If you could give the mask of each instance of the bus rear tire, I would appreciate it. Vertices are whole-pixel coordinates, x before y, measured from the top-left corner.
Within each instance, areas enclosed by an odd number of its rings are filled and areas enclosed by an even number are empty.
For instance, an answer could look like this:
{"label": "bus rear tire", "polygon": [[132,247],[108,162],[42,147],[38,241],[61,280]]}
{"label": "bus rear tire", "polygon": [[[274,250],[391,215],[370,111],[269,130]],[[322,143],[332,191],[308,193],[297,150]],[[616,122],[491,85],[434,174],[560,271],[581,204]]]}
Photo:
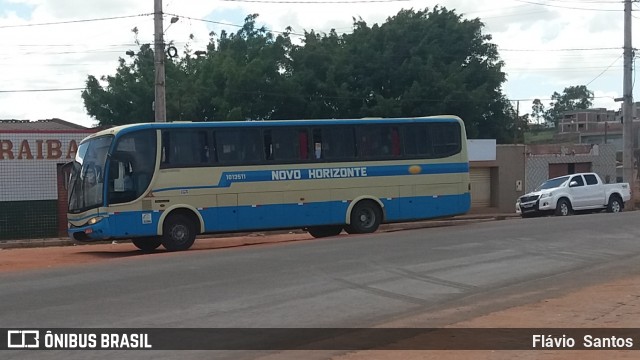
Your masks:
{"label": "bus rear tire", "polygon": [[341,225],[328,225],[330,226],[325,226],[311,227],[307,229],[308,233],[315,238],[320,238],[333,236],[337,236],[342,232],[343,228]]}
{"label": "bus rear tire", "polygon": [[159,247],[162,243],[160,237],[156,236],[152,236],[148,237],[141,237],[132,239],[132,243],[139,249],[143,252],[147,253],[152,252]]}
{"label": "bus rear tire", "polygon": [[163,234],[161,238],[162,245],[169,251],[181,251],[189,249],[194,243],[196,235],[196,227],[193,221],[187,216],[183,214],[172,214],[164,221],[163,228]]}
{"label": "bus rear tire", "polygon": [[345,231],[350,234],[367,233],[375,232],[378,228],[382,221],[382,212],[380,206],[372,200],[365,200],[357,203],[353,208],[351,212],[350,219],[351,220],[349,225],[345,226]]}

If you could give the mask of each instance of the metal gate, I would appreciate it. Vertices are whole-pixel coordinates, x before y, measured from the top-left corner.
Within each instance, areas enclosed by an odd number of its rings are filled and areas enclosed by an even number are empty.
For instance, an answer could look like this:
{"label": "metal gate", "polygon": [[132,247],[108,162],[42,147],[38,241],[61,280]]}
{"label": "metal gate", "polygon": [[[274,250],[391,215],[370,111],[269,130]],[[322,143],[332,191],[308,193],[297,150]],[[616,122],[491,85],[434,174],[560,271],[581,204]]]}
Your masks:
{"label": "metal gate", "polygon": [[490,168],[470,168],[471,192],[471,207],[491,207],[491,173]]}

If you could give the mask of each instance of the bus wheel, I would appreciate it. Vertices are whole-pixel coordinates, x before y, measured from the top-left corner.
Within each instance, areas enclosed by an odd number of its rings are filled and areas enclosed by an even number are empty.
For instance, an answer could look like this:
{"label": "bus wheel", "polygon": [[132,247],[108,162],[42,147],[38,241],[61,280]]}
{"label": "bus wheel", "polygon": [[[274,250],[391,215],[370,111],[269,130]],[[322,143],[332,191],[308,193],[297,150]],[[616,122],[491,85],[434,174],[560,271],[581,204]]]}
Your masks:
{"label": "bus wheel", "polygon": [[161,239],[162,245],[169,251],[180,251],[189,249],[195,241],[196,233],[195,224],[186,216],[182,214],[172,214],[164,221],[163,228],[163,235]]}
{"label": "bus wheel", "polygon": [[365,200],[357,203],[352,209],[350,217],[351,223],[345,227],[346,232],[350,234],[359,233],[371,233],[377,230],[382,220],[382,212],[378,204],[372,201]]}
{"label": "bus wheel", "polygon": [[316,238],[320,238],[339,235],[342,231],[343,227],[340,225],[331,225],[329,226],[325,226],[311,227],[307,229],[310,235]]}
{"label": "bus wheel", "polygon": [[132,242],[136,247],[144,252],[152,252],[162,244],[160,237],[156,236],[149,236],[151,237],[146,237],[132,238]]}

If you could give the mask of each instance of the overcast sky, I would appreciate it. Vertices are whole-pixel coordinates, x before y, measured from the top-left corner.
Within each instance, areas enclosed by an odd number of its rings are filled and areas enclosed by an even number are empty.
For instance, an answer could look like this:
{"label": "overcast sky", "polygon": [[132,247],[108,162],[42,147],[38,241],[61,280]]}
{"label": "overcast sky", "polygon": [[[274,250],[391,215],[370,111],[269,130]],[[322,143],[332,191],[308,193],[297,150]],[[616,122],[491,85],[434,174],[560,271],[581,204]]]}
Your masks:
{"label": "overcast sky", "polygon": [[[165,17],[165,42],[174,41],[180,50],[188,41],[192,50],[204,49],[211,31],[235,32],[248,14],[259,13],[258,25],[280,32],[290,25],[297,34],[307,30],[327,32],[334,28],[340,33],[350,32],[353,17],[361,18],[370,26],[396,14],[401,9],[432,9],[436,4],[453,10],[467,18],[480,18],[485,25],[484,33],[491,34],[506,65],[507,80],[502,91],[516,105],[519,99],[520,114],[531,112],[531,100],[539,97],[547,106],[554,91],[561,92],[567,86],[585,85],[595,93],[594,106],[618,110],[621,106],[612,99],[622,96],[623,1],[619,0],[446,0],[439,1],[341,0],[162,0]],[[137,50],[131,28],[139,28],[139,40],[143,43],[153,43],[153,0],[0,0],[0,119],[22,119],[35,120],[55,117],[86,126],[93,126],[97,122],[86,114],[80,94],[88,75],[99,77],[115,73],[119,57],[126,57],[126,50]],[[640,5],[633,3],[633,44],[640,40]],[[177,23],[170,25],[168,20],[173,14],[181,17]],[[194,34],[196,39],[189,41],[189,34]],[[634,98],[639,99],[638,92],[634,90]]]}

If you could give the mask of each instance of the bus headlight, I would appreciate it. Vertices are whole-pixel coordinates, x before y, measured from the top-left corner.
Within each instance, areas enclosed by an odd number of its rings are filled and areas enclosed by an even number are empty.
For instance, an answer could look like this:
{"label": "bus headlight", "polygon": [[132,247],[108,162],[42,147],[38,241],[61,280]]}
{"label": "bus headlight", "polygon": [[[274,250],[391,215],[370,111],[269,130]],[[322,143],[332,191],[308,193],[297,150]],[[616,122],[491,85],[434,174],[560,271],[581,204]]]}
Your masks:
{"label": "bus headlight", "polygon": [[100,221],[103,218],[97,217],[92,217],[92,219],[91,217],[87,223],[89,225],[93,225]]}

